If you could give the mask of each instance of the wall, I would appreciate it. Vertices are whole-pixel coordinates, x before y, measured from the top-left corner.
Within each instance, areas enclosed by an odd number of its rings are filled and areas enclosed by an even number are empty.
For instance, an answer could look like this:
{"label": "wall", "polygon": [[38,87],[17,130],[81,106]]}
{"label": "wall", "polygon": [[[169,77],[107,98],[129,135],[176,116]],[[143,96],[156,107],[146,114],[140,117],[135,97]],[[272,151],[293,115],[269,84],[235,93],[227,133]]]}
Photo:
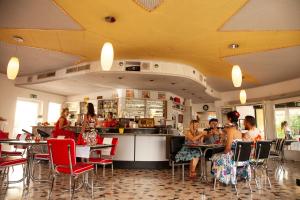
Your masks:
{"label": "wall", "polygon": [[25,98],[30,98],[30,94],[34,94],[38,96],[36,100],[39,100],[43,102],[43,120],[47,120],[48,108],[48,102],[52,101],[53,102],[61,103],[65,101],[66,97],[58,95],[51,94],[18,87],[15,86],[13,81],[7,79],[6,75],[2,74],[0,74],[0,93],[2,97],[0,99],[0,115],[8,120],[8,128],[7,128],[11,135],[13,128],[16,103],[18,97]]}

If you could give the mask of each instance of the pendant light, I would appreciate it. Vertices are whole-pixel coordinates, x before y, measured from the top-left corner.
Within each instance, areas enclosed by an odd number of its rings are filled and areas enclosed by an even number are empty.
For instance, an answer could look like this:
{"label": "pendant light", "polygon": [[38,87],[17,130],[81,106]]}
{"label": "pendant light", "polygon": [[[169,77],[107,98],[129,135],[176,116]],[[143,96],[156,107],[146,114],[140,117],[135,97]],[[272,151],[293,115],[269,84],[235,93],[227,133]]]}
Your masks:
{"label": "pendant light", "polygon": [[[19,70],[19,60],[16,56],[12,56],[14,57],[11,57],[8,63],[7,68],[7,75],[8,79],[13,80],[15,80],[18,74]],[[23,41],[24,41],[22,37],[18,36],[13,36],[13,39],[18,43],[23,43]],[[17,53],[17,44],[16,46],[16,55]]]}
{"label": "pendant light", "polygon": [[19,70],[19,59],[16,57],[11,57],[8,63],[7,70],[7,75],[8,79],[13,80],[17,77]]}
{"label": "pendant light", "polygon": [[109,42],[105,42],[103,46],[101,52],[101,57],[100,61],[101,65],[103,71],[109,71],[111,68],[113,63],[114,57],[114,52],[113,45]]}
{"label": "pendant light", "polygon": [[241,104],[245,104],[247,100],[247,95],[245,90],[241,90],[240,93],[240,100]]}
{"label": "pendant light", "polygon": [[240,67],[238,65],[234,65],[232,68],[232,80],[234,87],[241,87],[242,83],[242,73]]}

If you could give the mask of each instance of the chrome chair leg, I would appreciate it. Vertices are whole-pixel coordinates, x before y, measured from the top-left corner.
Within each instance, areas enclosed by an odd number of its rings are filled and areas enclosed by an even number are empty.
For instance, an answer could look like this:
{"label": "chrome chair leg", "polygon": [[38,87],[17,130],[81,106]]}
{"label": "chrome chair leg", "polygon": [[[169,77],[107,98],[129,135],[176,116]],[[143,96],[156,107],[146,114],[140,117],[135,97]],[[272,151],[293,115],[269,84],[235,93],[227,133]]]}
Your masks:
{"label": "chrome chair leg", "polygon": [[71,180],[73,180],[72,192],[71,199],[72,200],[74,196],[75,191],[76,181],[77,177],[72,176]]}
{"label": "chrome chair leg", "polygon": [[175,169],[174,162],[173,160],[171,166],[172,164],[171,168],[172,166],[172,178],[174,178],[174,173],[175,175],[174,169],[175,171],[174,167]]}
{"label": "chrome chair leg", "polygon": [[184,181],[185,173],[185,168],[183,163],[182,165],[182,181]]}
{"label": "chrome chair leg", "polygon": [[105,165],[103,165],[103,177],[105,177]]}
{"label": "chrome chair leg", "polygon": [[252,189],[250,180],[249,179],[247,180],[250,191],[252,194]]}
{"label": "chrome chair leg", "polygon": [[51,196],[51,194],[53,190],[55,179],[55,175],[52,176],[52,181],[50,190],[48,200],[50,200]]}
{"label": "chrome chair leg", "polygon": [[92,200],[94,197],[94,174],[92,171],[92,175],[91,180],[92,178],[91,183],[91,190]]}
{"label": "chrome chair leg", "polygon": [[265,171],[266,169],[266,176],[269,184],[270,190],[272,187],[271,182],[269,177],[268,168],[266,167]]}
{"label": "chrome chair leg", "polygon": [[114,169],[113,164],[114,163],[111,164],[112,176],[113,176]]}

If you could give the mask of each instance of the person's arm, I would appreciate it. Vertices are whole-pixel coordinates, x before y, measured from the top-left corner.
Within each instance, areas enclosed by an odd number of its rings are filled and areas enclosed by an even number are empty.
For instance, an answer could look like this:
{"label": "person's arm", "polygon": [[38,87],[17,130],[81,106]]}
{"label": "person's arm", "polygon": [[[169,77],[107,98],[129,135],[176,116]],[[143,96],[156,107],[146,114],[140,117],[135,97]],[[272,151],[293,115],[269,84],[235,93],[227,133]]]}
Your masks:
{"label": "person's arm", "polygon": [[225,154],[231,151],[231,148],[233,140],[233,136],[234,132],[233,128],[228,128],[227,133],[227,138],[225,146],[224,154],[225,152]]}
{"label": "person's arm", "polygon": [[199,140],[207,134],[205,133],[203,133],[203,132],[196,136],[193,136],[189,130],[186,134],[186,138],[191,141],[194,142],[198,140]]}

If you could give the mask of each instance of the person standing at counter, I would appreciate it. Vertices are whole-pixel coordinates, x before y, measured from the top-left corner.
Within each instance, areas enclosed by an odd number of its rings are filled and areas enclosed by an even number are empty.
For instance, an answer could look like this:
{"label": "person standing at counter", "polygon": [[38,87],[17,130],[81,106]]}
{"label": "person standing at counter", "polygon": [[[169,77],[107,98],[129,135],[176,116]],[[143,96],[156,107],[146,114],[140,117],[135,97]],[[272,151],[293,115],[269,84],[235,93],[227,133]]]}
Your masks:
{"label": "person standing at counter", "polygon": [[67,118],[69,114],[69,110],[68,108],[64,108],[61,113],[61,115],[56,124],[55,127],[54,131],[52,133],[54,138],[58,137],[59,136],[64,136],[66,138],[70,138],[75,139],[75,133],[67,129],[70,127],[70,123],[67,119]]}
{"label": "person standing at counter", "polygon": [[[185,146],[184,145],[180,151],[179,151],[175,157],[176,161],[176,162],[183,161],[190,161],[190,167],[189,176],[192,178],[196,177],[197,174],[195,173],[196,167],[199,161],[199,157],[201,156],[200,150],[195,148],[189,148]],[[203,138],[206,134],[207,133],[203,132],[202,133],[198,131],[199,126],[199,122],[196,120],[192,120],[190,123],[190,127],[188,131],[186,132],[185,136],[186,140],[186,144],[190,144],[201,143],[203,142]]]}
{"label": "person standing at counter", "polygon": [[111,112],[109,112],[107,116],[107,120],[106,118],[105,121],[103,123],[103,127],[106,128],[112,128],[116,127],[118,123],[117,120],[113,119],[113,113]]}
{"label": "person standing at counter", "polygon": [[84,115],[84,119],[80,135],[79,135],[77,143],[80,144],[86,144],[90,146],[97,145],[95,144],[99,143],[100,137],[97,132],[96,128],[97,122],[97,117],[94,110],[94,106],[92,103],[88,103],[87,108],[87,113],[88,114]]}

